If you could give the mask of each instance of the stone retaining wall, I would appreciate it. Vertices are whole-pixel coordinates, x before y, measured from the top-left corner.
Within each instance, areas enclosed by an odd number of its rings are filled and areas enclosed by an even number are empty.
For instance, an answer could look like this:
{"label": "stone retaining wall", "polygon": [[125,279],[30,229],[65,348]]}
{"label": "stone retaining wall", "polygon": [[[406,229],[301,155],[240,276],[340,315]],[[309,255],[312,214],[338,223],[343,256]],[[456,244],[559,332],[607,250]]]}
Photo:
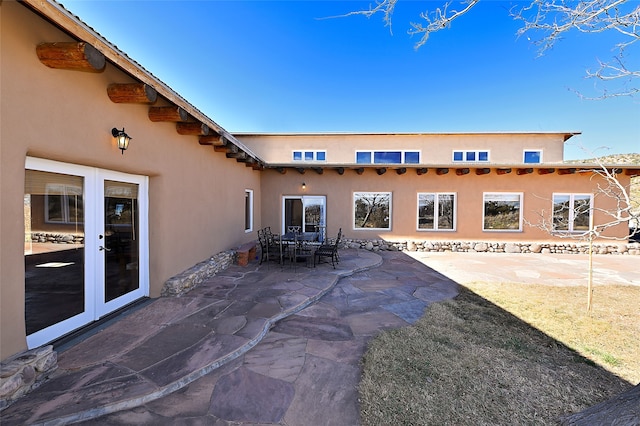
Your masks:
{"label": "stone retaining wall", "polygon": [[24,352],[16,356],[0,363],[0,412],[16,400],[38,386],[57,369],[57,355],[52,346],[45,346]]}
{"label": "stone retaining wall", "polygon": [[[408,251],[431,252],[479,252],[502,253],[536,253],[547,254],[551,253],[564,254],[588,254],[589,247],[588,243],[580,242],[506,242],[460,241],[416,241],[412,240],[393,242],[382,240],[366,240],[342,239],[341,247],[348,248],[364,249],[372,251]],[[593,253],[598,254],[631,255],[640,255],[640,243],[621,243],[601,243],[593,244]]]}
{"label": "stone retaining wall", "polygon": [[165,282],[160,296],[179,296],[186,293],[198,285],[205,280],[219,272],[228,268],[236,259],[237,254],[235,250],[228,250],[217,254],[204,261],[197,264],[183,272],[169,279]]}
{"label": "stone retaining wall", "polygon": [[69,244],[84,244],[84,235],[71,234],[53,233],[35,232],[30,234],[31,242],[38,243],[44,243]]}

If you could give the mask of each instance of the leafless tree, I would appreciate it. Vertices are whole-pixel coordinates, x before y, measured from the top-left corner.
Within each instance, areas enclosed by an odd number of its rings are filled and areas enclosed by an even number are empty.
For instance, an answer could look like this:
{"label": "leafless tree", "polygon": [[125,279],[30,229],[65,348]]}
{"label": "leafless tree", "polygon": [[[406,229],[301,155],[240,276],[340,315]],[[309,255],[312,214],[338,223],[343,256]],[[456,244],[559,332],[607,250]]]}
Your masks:
{"label": "leafless tree", "polygon": [[[593,197],[573,199],[571,203],[564,199],[553,199],[553,207],[551,212],[543,211],[538,212],[538,222],[525,221],[527,225],[545,230],[551,235],[583,241],[587,241],[589,245],[588,258],[588,283],[587,310],[590,311],[592,307],[593,283],[593,241],[598,240],[610,240],[627,241],[632,237],[640,234],[640,212],[634,209],[630,193],[630,187],[625,187],[617,177],[621,169],[606,166],[601,159],[595,158],[598,168],[586,168],[576,171],[580,173],[590,174],[592,179],[597,180],[596,187],[593,193]],[[607,235],[606,230],[617,227],[627,224],[629,232],[623,236],[617,237]],[[596,223],[594,219],[597,212],[599,219]],[[611,206],[606,208],[596,206]],[[601,202],[595,202],[599,198]]]}
{"label": "leafless tree", "polygon": [[[613,46],[613,58],[605,61],[596,58],[598,64],[595,69],[586,71],[587,77],[607,82],[615,81],[622,83],[613,90],[605,89],[599,98],[623,96],[632,96],[640,91],[634,84],[636,78],[640,77],[640,70],[628,68],[627,51],[640,40],[640,2],[633,0],[527,0],[524,6],[515,6],[510,10],[509,15],[523,24],[517,32],[517,36],[525,36],[537,46],[540,56],[552,47],[567,34],[571,31],[590,34],[616,32],[619,36],[619,42]],[[438,6],[421,13],[419,22],[410,22],[409,34],[420,36],[415,48],[423,46],[432,34],[438,31],[451,28],[455,20],[468,13],[479,4],[480,0],[441,0]],[[394,11],[399,0],[379,0],[367,10],[354,11],[345,15],[363,15],[367,17],[382,14],[385,25],[391,28]],[[425,5],[434,3],[425,0]]]}

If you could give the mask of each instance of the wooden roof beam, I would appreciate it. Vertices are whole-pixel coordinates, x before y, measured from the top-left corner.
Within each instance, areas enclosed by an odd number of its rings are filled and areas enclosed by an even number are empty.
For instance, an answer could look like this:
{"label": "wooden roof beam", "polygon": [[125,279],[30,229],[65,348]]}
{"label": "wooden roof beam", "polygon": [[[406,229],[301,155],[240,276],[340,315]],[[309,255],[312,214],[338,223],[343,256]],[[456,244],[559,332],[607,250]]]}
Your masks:
{"label": "wooden roof beam", "polygon": [[417,175],[420,175],[427,174],[428,170],[427,168],[417,168],[416,171]]}
{"label": "wooden roof beam", "polygon": [[157,93],[155,89],[148,85],[143,83],[126,83],[122,84],[118,83],[113,83],[108,85],[107,89],[107,93],[111,101],[115,103],[133,103],[152,104],[156,102],[157,98]]}
{"label": "wooden roof beam", "polygon": [[555,169],[553,168],[542,168],[537,170],[538,174],[541,175],[550,174],[555,172]]}
{"label": "wooden roof beam", "polygon": [[574,174],[577,171],[576,168],[569,168],[567,169],[558,169],[557,172],[560,175]]}
{"label": "wooden roof beam", "polygon": [[324,171],[324,169],[322,167],[314,167],[312,168],[317,174],[322,175]]}
{"label": "wooden roof beam", "polygon": [[225,147],[228,142],[225,137],[216,133],[214,133],[207,135],[201,135],[199,138],[199,145],[210,145],[216,147]]}
{"label": "wooden roof beam", "polygon": [[205,124],[200,122],[176,122],[176,130],[178,134],[183,135],[197,136],[204,135],[204,136],[209,135],[210,131],[209,127]]}
{"label": "wooden roof beam", "polygon": [[89,43],[81,42],[54,42],[52,43],[41,43],[36,48],[36,53],[40,61],[48,67],[55,69],[60,69],[89,72],[101,72],[105,69],[106,63],[106,57]]}
{"label": "wooden roof beam", "polygon": [[640,176],[640,169],[626,169],[625,171],[625,175],[633,177],[638,176]]}
{"label": "wooden roof beam", "polygon": [[382,174],[386,173],[387,169],[385,168],[377,168],[376,171],[378,175],[384,175]]}
{"label": "wooden roof beam", "polygon": [[186,122],[188,119],[188,113],[182,108],[173,104],[168,106],[153,106],[149,108],[148,115],[149,119],[153,122]]}
{"label": "wooden roof beam", "polygon": [[276,170],[277,171],[281,174],[285,175],[287,171],[286,168],[282,167],[277,167]]}
{"label": "wooden roof beam", "polygon": [[439,175],[443,175],[448,174],[449,170],[448,168],[437,168],[436,170],[436,174]]}
{"label": "wooden roof beam", "polygon": [[362,175],[364,172],[364,168],[362,167],[358,168],[355,169],[355,170],[358,175]]}
{"label": "wooden roof beam", "polygon": [[405,168],[399,168],[395,170],[398,175],[402,175],[406,173],[407,169]]}
{"label": "wooden roof beam", "polygon": [[499,168],[495,170],[498,175],[502,175],[511,173],[512,169],[510,168]]}
{"label": "wooden roof beam", "polygon": [[533,168],[518,168],[516,172],[517,175],[524,175],[533,173]]}
{"label": "wooden roof beam", "polygon": [[305,168],[299,167],[295,169],[297,170],[299,174],[305,174],[306,170]]}
{"label": "wooden roof beam", "polygon": [[456,169],[456,175],[460,176],[468,174],[470,171],[470,169],[468,168],[464,168],[460,169]]}
{"label": "wooden roof beam", "polygon": [[478,175],[482,175],[489,174],[491,170],[490,168],[479,168],[475,169],[475,174]]}
{"label": "wooden roof beam", "polygon": [[338,167],[334,169],[336,170],[336,171],[339,175],[343,175],[344,173],[344,169],[345,171],[344,167]]}

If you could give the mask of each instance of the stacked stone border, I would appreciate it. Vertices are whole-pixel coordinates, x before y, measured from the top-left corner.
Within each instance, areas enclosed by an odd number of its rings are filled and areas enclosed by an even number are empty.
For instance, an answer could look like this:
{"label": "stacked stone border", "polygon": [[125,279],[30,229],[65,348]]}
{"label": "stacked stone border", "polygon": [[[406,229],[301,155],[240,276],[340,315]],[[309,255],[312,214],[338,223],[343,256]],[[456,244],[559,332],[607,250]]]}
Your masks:
{"label": "stacked stone border", "polygon": [[[411,240],[399,241],[348,239],[343,239],[340,246],[344,248],[362,249],[373,251],[407,251],[430,252],[511,253],[558,254],[587,254],[589,250],[589,244],[584,242],[569,241],[553,242],[506,242],[484,241],[451,241]],[[610,242],[612,243],[593,243],[593,253],[601,255],[640,255],[640,243]]]}
{"label": "stacked stone border", "polygon": [[57,353],[53,351],[53,347],[49,345],[38,348],[21,353],[5,361],[0,364],[0,412],[10,405],[10,404],[39,386],[58,368],[57,361]]}

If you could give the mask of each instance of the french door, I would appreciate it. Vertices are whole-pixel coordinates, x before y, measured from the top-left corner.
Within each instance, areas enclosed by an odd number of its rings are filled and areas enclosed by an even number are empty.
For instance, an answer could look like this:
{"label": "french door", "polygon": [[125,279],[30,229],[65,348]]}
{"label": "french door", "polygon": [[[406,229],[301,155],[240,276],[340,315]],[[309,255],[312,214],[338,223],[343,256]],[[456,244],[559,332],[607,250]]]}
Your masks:
{"label": "french door", "polygon": [[148,177],[141,176],[27,157],[25,187],[25,316],[28,348],[32,348],[45,344],[94,321],[148,294]]}
{"label": "french door", "polygon": [[326,225],[326,196],[284,196],[283,201],[282,232],[285,232],[289,226],[299,226],[303,232],[320,232],[320,241],[324,241]]}

